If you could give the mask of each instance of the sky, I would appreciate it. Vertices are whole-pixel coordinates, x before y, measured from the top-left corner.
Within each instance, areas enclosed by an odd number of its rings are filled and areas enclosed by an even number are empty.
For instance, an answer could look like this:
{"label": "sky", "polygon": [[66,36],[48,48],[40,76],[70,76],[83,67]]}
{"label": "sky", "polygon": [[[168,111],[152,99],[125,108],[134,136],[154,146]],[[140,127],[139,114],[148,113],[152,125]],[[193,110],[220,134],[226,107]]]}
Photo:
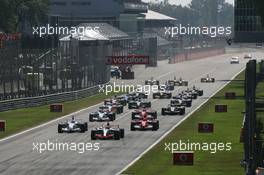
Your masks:
{"label": "sky", "polygon": [[[179,4],[183,5],[186,5],[190,3],[192,1],[190,0],[170,0],[168,1],[172,4],[181,5]],[[159,2],[163,0],[161,0],[142,0],[145,2]],[[234,4],[234,0],[226,0],[226,2],[233,4]]]}

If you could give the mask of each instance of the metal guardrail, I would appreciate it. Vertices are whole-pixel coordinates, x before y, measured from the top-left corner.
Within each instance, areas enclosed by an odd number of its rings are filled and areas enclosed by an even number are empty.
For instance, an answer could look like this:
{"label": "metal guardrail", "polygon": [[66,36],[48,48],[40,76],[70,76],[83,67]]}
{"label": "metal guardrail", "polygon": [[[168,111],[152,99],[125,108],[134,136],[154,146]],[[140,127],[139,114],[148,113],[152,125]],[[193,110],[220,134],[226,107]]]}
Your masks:
{"label": "metal guardrail", "polygon": [[[16,99],[10,100],[0,101],[0,112],[17,109],[24,108],[34,107],[44,105],[55,103],[58,103],[67,101],[71,101],[76,100],[94,95],[98,93],[100,89],[99,85],[98,85],[96,86],[95,86],[80,90],[76,91],[67,92],[54,94],[42,96],[32,97]],[[101,85],[101,86],[109,84],[110,82],[106,83]]]}

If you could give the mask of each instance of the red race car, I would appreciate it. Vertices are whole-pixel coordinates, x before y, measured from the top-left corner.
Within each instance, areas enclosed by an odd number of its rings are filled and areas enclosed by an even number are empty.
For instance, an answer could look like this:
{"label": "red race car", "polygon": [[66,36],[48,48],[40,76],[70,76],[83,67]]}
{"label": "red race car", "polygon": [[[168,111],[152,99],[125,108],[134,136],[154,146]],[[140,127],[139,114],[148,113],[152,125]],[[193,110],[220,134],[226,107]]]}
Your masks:
{"label": "red race car", "polygon": [[[150,130],[155,131],[159,129],[159,120],[158,120],[151,115],[150,116],[146,110],[144,110],[142,111],[138,114],[134,116],[136,118],[131,121],[131,131],[140,130]],[[133,113],[132,116],[133,118]]]}
{"label": "red race car", "polygon": [[139,119],[145,117],[155,119],[157,119],[157,111],[151,109],[147,109],[143,108],[144,109],[138,109],[132,112],[132,120]]}

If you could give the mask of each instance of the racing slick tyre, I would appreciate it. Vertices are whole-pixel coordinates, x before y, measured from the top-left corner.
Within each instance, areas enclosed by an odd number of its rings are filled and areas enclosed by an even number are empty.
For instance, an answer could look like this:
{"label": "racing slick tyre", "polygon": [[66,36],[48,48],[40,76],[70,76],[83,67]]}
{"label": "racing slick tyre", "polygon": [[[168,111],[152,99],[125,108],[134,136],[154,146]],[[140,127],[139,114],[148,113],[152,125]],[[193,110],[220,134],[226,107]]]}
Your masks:
{"label": "racing slick tyre", "polygon": [[153,131],[157,131],[159,128],[159,121],[158,121],[154,123],[153,124],[153,128],[152,129]]}
{"label": "racing slick tyre", "polygon": [[183,82],[183,86],[188,86],[188,82]]}
{"label": "racing slick tyre", "polygon": [[93,129],[91,132],[91,140],[96,140],[96,135],[95,137],[96,133]]}
{"label": "racing slick tyre", "polygon": [[124,138],[125,132],[123,128],[121,129],[120,130],[120,138]]}
{"label": "racing slick tyre", "polygon": [[203,96],[203,90],[198,90],[198,96]]}
{"label": "racing slick tyre", "polygon": [[132,106],[129,102],[128,107],[128,109],[132,109]]}
{"label": "racing slick tyre", "polygon": [[119,131],[115,131],[114,134],[114,140],[120,140],[120,135]]}
{"label": "racing slick tyre", "polygon": [[215,82],[215,78],[212,78],[212,82]]}
{"label": "racing slick tyre", "polygon": [[85,126],[87,125],[83,124],[79,124],[81,134],[82,132],[83,134],[86,130]]}
{"label": "racing slick tyre", "polygon": [[151,114],[153,117],[153,118],[157,119],[157,112],[156,111]]}
{"label": "racing slick tyre", "polygon": [[133,123],[131,123],[130,129],[131,131],[135,131],[135,128]]}
{"label": "racing slick tyre", "polygon": [[193,99],[197,99],[197,94],[195,92],[193,95]]}
{"label": "racing slick tyre", "polygon": [[161,113],[161,115],[166,115],[165,110],[165,108],[162,108]]}
{"label": "racing slick tyre", "polygon": [[137,118],[135,117],[137,113],[132,112],[132,114],[131,119],[134,120]]}
{"label": "racing slick tyre", "polygon": [[90,122],[94,122],[93,115],[89,115],[89,120]]}
{"label": "racing slick tyre", "polygon": [[118,106],[117,109],[117,114],[123,113],[123,106]]}
{"label": "racing slick tyre", "polygon": [[116,117],[115,116],[115,112],[114,114],[109,116],[109,120],[112,121],[114,121]]}
{"label": "racing slick tyre", "polygon": [[187,101],[186,103],[186,107],[191,107],[192,105],[192,101]]}
{"label": "racing slick tyre", "polygon": [[62,128],[62,127],[59,123],[58,128],[58,133],[63,133]]}
{"label": "racing slick tyre", "polygon": [[183,109],[180,109],[180,113],[178,114],[183,115],[185,114],[185,108],[181,108]]}

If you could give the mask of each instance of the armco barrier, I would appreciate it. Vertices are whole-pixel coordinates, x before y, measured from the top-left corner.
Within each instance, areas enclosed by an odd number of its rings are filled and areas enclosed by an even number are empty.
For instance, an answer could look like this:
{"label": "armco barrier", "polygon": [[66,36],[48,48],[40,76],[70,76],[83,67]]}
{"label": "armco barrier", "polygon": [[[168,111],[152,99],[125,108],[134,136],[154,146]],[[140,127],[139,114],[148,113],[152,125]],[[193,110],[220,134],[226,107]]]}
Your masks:
{"label": "armco barrier", "polygon": [[[0,104],[0,112],[4,111],[17,109],[24,108],[33,107],[50,104],[54,103],[58,103],[67,101],[71,101],[91,96],[98,93],[100,89],[98,84],[98,86],[94,86],[89,88],[76,91],[67,92],[43,96],[33,97],[17,99],[1,101]],[[109,82],[103,85],[101,86],[109,84]]]}

